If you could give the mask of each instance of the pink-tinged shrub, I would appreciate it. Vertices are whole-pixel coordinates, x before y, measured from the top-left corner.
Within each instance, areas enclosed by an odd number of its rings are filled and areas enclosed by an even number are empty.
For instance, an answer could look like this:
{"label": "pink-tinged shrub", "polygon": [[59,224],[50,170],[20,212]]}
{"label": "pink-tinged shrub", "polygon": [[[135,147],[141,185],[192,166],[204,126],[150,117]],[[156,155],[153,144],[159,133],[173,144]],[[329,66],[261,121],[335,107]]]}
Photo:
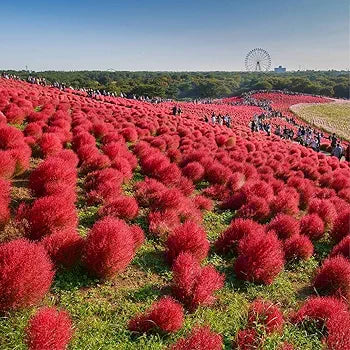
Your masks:
{"label": "pink-tinged shrub", "polygon": [[205,177],[210,183],[215,184],[225,184],[228,180],[231,175],[231,170],[217,162],[214,162],[213,164],[208,167],[205,171]]}
{"label": "pink-tinged shrub", "polygon": [[262,325],[267,334],[269,334],[275,331],[281,332],[283,327],[284,321],[283,316],[279,308],[275,305],[268,301],[262,300],[258,299],[260,300],[256,300],[250,305],[248,313],[248,327],[256,327],[257,324]]}
{"label": "pink-tinged shrub", "polygon": [[126,268],[134,257],[135,247],[135,242],[133,234],[128,226],[121,220],[110,217],[106,217],[96,222],[88,234],[83,249],[83,262],[91,274],[103,279],[109,279]]}
{"label": "pink-tinged shrub", "polygon": [[202,180],[204,175],[205,171],[204,167],[198,162],[190,162],[183,168],[182,169],[183,175],[190,179],[194,182],[198,182]]}
{"label": "pink-tinged shrub", "polygon": [[158,331],[170,333],[180,330],[183,324],[184,319],[184,315],[183,308],[180,304],[170,297],[163,297],[158,301],[153,304],[150,309],[143,314],[137,316],[130,320],[128,325],[128,329],[133,332],[146,333],[152,331]]}
{"label": "pink-tinged shrub", "polygon": [[133,197],[121,196],[104,205],[99,211],[99,216],[111,216],[130,220],[135,218],[138,214],[138,205],[136,200]]}
{"label": "pink-tinged shrub", "polygon": [[27,329],[26,328],[27,337],[26,341],[30,350],[65,350],[67,347],[73,335],[73,331],[72,322],[68,312],[58,310],[52,307],[44,307],[38,311],[29,321]]}
{"label": "pink-tinged shrub", "polygon": [[9,179],[14,175],[16,167],[16,161],[12,156],[10,151],[1,151],[0,149],[0,178]]}
{"label": "pink-tinged shrub", "polygon": [[223,341],[221,335],[211,331],[209,327],[205,326],[206,327],[200,327],[194,328],[187,338],[182,338],[175,344],[170,347],[170,350],[189,350],[193,349],[200,350],[222,350],[223,346]]}
{"label": "pink-tinged shrub", "polygon": [[129,228],[131,232],[133,238],[134,246],[135,251],[140,248],[143,243],[145,239],[145,235],[144,232],[139,226],[135,225],[131,225]]}
{"label": "pink-tinged shrub", "polygon": [[349,235],[345,237],[332,249],[332,250],[330,254],[331,257],[339,255],[344,257],[350,259],[350,235]]}
{"label": "pink-tinged shrub", "polygon": [[298,312],[291,318],[294,323],[299,323],[310,319],[315,321],[319,332],[324,334],[323,342],[326,343],[328,349],[341,350],[350,348],[350,314],[346,304],[339,300],[332,297],[314,297],[308,299]]}
{"label": "pink-tinged shrub", "polygon": [[13,124],[22,124],[25,118],[25,112],[15,104],[14,103],[10,103],[4,108],[2,112],[3,112],[7,119],[7,122]]}
{"label": "pink-tinged shrub", "polygon": [[332,203],[329,199],[314,199],[310,202],[308,210],[308,214],[317,214],[323,221],[326,226],[332,226],[337,215],[336,211],[333,204]]}
{"label": "pink-tinged shrub", "polygon": [[248,329],[240,330],[237,334],[236,339],[233,345],[234,350],[235,349],[242,350],[247,350],[258,349],[262,341],[254,328],[246,328]]}
{"label": "pink-tinged shrub", "polygon": [[333,227],[330,233],[331,236],[335,242],[339,242],[345,237],[349,235],[350,235],[350,210],[346,210],[338,215],[335,220],[334,223]]}
{"label": "pink-tinged shrub", "polygon": [[308,237],[303,235],[294,235],[284,241],[283,247],[285,255],[286,260],[290,260],[297,259],[307,260],[313,255],[314,249],[314,248],[312,243]]}
{"label": "pink-tinged shrub", "polygon": [[14,176],[20,175],[29,169],[30,163],[31,151],[30,147],[26,144],[22,144],[20,147],[11,149],[9,151],[11,155],[15,160],[16,162]]}
{"label": "pink-tinged shrub", "polygon": [[202,195],[198,195],[193,198],[193,202],[196,207],[201,210],[205,210],[210,211],[213,209],[213,204],[212,200]]}
{"label": "pink-tinged shrub", "polygon": [[54,185],[58,185],[59,187],[68,186],[74,192],[77,179],[77,170],[73,167],[67,162],[62,159],[54,157],[50,158],[39,164],[39,166],[35,169],[32,172],[29,179],[29,188],[33,191],[36,196],[44,196],[48,194],[48,187]]}
{"label": "pink-tinged shrub", "polygon": [[75,228],[78,220],[75,206],[73,202],[68,202],[65,197],[55,196],[46,196],[36,200],[31,207],[24,208],[23,213],[25,232],[27,237],[33,240],[37,240],[54,232],[60,230]]}
{"label": "pink-tinged shrub", "polygon": [[122,135],[127,142],[136,142],[138,138],[138,136],[137,132],[134,128],[128,127],[129,128],[124,128],[121,132]]}
{"label": "pink-tinged shrub", "polygon": [[318,270],[314,279],[313,284],[314,288],[320,293],[328,295],[332,295],[344,298],[350,300],[350,261],[345,258],[341,256],[335,256],[325,260],[322,265]]}
{"label": "pink-tinged shrub", "polygon": [[136,184],[136,191],[135,196],[141,206],[145,207],[149,207],[154,201],[161,191],[165,190],[166,188],[162,183],[154,179],[146,178],[145,180],[140,182]]}
{"label": "pink-tinged shrub", "polygon": [[269,223],[266,228],[267,231],[272,230],[278,235],[279,239],[283,239],[283,240],[299,234],[299,221],[295,218],[289,215],[284,214],[280,214],[273,218]]}
{"label": "pink-tinged shrub", "polygon": [[323,221],[319,216],[318,214],[307,214],[301,219],[300,224],[300,233],[308,237],[312,240],[319,240],[324,234],[324,230],[325,230]]}
{"label": "pink-tinged shrub", "polygon": [[259,221],[263,221],[267,219],[269,217],[270,213],[270,208],[268,202],[263,198],[256,196],[250,196],[247,200],[245,204],[237,211],[237,217],[256,220]]}
{"label": "pink-tinged shrub", "polygon": [[219,274],[214,267],[208,266],[201,268],[198,261],[189,253],[180,253],[175,260],[172,268],[173,272],[173,294],[191,310],[195,309],[200,305],[210,305],[215,301],[214,292],[223,287],[224,280],[224,276]]}
{"label": "pink-tinged shrub", "polygon": [[23,239],[19,239],[6,243],[0,244],[0,310],[4,311],[12,309],[16,309],[29,306],[35,304],[41,300],[50,288],[54,275],[53,266],[44,248],[36,244]]}
{"label": "pink-tinged shrub", "polygon": [[277,237],[274,233],[271,232],[264,235],[259,234],[253,234],[245,237],[239,242],[238,251],[239,255],[235,262],[235,266],[234,267],[237,277],[241,279],[259,283],[271,284],[275,278],[283,268],[284,264],[284,256],[281,244]]}
{"label": "pink-tinged shrub", "polygon": [[231,222],[229,227],[222,233],[215,243],[215,247],[217,251],[221,253],[236,252],[237,245],[239,241],[244,237],[248,236],[254,233],[259,232],[263,235],[263,227],[256,222],[250,219],[236,219]]}
{"label": "pink-tinged shrub", "polygon": [[299,210],[299,199],[300,197],[296,190],[292,188],[288,188],[281,190],[278,194],[271,202],[271,210],[273,215],[277,215],[279,213],[287,214],[293,216],[298,214]]}
{"label": "pink-tinged shrub", "polygon": [[237,191],[243,187],[246,181],[246,178],[244,174],[240,172],[234,172],[230,177],[227,184],[227,187],[231,189],[232,192]]}
{"label": "pink-tinged shrub", "polygon": [[188,252],[192,254],[198,261],[200,261],[207,257],[209,249],[209,242],[205,231],[201,227],[196,224],[192,222],[187,222],[177,227],[168,237],[166,244],[166,255],[167,259],[170,263],[182,252]]}
{"label": "pink-tinged shrub", "polygon": [[25,136],[29,136],[34,138],[35,141],[38,141],[42,136],[43,132],[42,130],[43,126],[41,123],[37,122],[32,122],[34,123],[29,123],[25,128],[23,132]]}
{"label": "pink-tinged shrub", "polygon": [[72,267],[80,259],[83,243],[83,238],[79,235],[75,229],[65,229],[67,230],[58,231],[51,234],[43,238],[41,243],[44,247],[48,253],[51,259],[55,263],[56,267],[61,265],[66,268]]}
{"label": "pink-tinged shrub", "polygon": [[44,133],[39,142],[40,147],[42,152],[44,156],[45,157],[59,153],[63,148],[62,142],[61,142],[60,138],[53,133]]}
{"label": "pink-tinged shrub", "polygon": [[278,350],[295,350],[294,346],[290,343],[286,342],[283,342],[278,348]]}
{"label": "pink-tinged shrub", "polygon": [[110,182],[114,184],[118,188],[122,185],[123,181],[123,177],[121,173],[117,170],[109,168],[101,170],[95,171],[87,175],[87,176],[84,183],[84,187],[86,191],[97,190],[100,185],[104,183]]}
{"label": "pink-tinged shrub", "polygon": [[9,182],[5,180],[0,178],[0,229],[2,229],[8,221],[10,218],[10,212],[9,208],[10,200],[10,184]]}
{"label": "pink-tinged shrub", "polygon": [[163,237],[167,237],[176,227],[180,225],[180,219],[177,211],[169,209],[169,210],[162,211],[150,212],[148,216],[149,228],[149,232],[157,236]]}
{"label": "pink-tinged shrub", "polygon": [[160,191],[154,196],[153,201],[150,206],[152,210],[161,210],[159,211],[170,209],[179,209],[184,201],[184,197],[181,192],[177,189],[166,189],[162,191]]}

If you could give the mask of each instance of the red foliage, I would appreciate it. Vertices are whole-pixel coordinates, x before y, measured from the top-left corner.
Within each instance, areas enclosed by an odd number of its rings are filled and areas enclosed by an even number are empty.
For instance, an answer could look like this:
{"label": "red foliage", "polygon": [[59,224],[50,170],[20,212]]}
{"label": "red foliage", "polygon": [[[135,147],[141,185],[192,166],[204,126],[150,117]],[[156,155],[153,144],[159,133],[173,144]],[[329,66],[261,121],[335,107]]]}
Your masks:
{"label": "red foliage", "polygon": [[130,220],[135,218],[138,214],[138,206],[137,201],[132,197],[124,196],[120,196],[104,205],[99,211],[99,216],[111,216]]}
{"label": "red foliage", "polygon": [[10,212],[9,208],[10,200],[10,183],[7,181],[0,178],[0,230],[3,228],[10,218]]}
{"label": "red foliage", "polygon": [[204,175],[205,171],[204,167],[198,162],[190,162],[183,168],[182,169],[183,174],[194,182],[198,182],[201,181]]}
{"label": "red foliage", "polygon": [[145,239],[144,231],[139,226],[135,225],[132,225],[129,227],[133,238],[134,244],[134,249],[136,250],[141,247]]}
{"label": "red foliage", "polygon": [[335,220],[334,223],[333,229],[330,233],[331,237],[333,238],[335,242],[339,242],[345,237],[350,234],[350,210],[346,210],[338,215]]}
{"label": "red foliage", "polygon": [[205,326],[206,327],[198,327],[193,329],[190,335],[186,338],[182,338],[175,344],[170,347],[170,350],[222,350],[223,344],[222,336],[216,333],[211,331],[209,327]]}
{"label": "red foliage", "polygon": [[0,178],[9,179],[14,175],[16,166],[16,161],[12,156],[10,151],[1,151],[0,149]]}
{"label": "red foliage", "polygon": [[319,293],[330,295],[338,296],[350,300],[350,261],[345,258],[341,256],[335,256],[325,260],[322,265],[317,272],[317,273],[313,282],[313,285]]}
{"label": "red foliage", "polygon": [[332,203],[329,199],[314,199],[310,202],[308,210],[309,215],[314,213],[319,215],[319,216],[323,221],[326,226],[332,226],[336,217],[336,211],[333,204]]}
{"label": "red foliage", "polygon": [[303,235],[295,235],[285,240],[285,241],[283,246],[285,255],[285,258],[288,260],[298,259],[307,260],[313,255],[314,248],[312,243],[308,237]]}
{"label": "red foliage", "polygon": [[209,242],[207,238],[206,232],[199,226],[194,223],[189,221],[176,228],[169,236],[166,242],[166,255],[167,259],[170,263],[182,252],[187,252],[192,253],[195,258],[199,261],[203,260],[207,256],[209,249]]}
{"label": "red foliage", "polygon": [[67,311],[60,311],[52,307],[46,307],[39,310],[30,320],[26,331],[27,333],[27,343],[30,350],[64,350],[67,348],[68,344],[72,337],[73,333],[72,322]]}
{"label": "red foliage", "polygon": [[267,231],[273,230],[278,235],[279,239],[287,239],[295,235],[299,235],[299,221],[295,218],[289,215],[284,214],[280,214],[273,218],[269,223],[266,228]]}
{"label": "red foliage", "polygon": [[214,267],[208,266],[201,268],[198,261],[189,253],[180,253],[175,260],[172,268],[173,272],[173,291],[175,296],[187,306],[190,310],[194,310],[200,305],[211,305],[215,300],[213,293],[223,287],[224,280],[224,276],[219,274]]}
{"label": "red foliage", "polygon": [[283,316],[279,308],[275,305],[268,301],[262,300],[255,300],[250,306],[248,313],[248,327],[256,327],[257,323],[263,326],[267,334],[269,334],[275,331],[281,332],[283,327],[284,321]]}
{"label": "red foliage", "polygon": [[98,221],[97,221],[89,232],[83,249],[83,261],[90,273],[100,278],[107,279],[112,277],[126,268],[133,258],[135,249],[135,239],[129,227],[121,220],[110,217],[106,217]]}
{"label": "red foliage", "polygon": [[218,252],[226,253],[230,251],[235,252],[238,243],[242,238],[250,235],[257,232],[261,232],[263,235],[263,227],[256,222],[250,219],[236,219],[231,222],[229,227],[222,233],[215,243],[215,247]]}
{"label": "red foliage", "polygon": [[184,317],[183,309],[180,304],[170,297],[162,297],[159,301],[154,303],[148,311],[131,319],[128,325],[128,328],[130,331],[143,333],[149,332],[153,330],[158,330],[164,332],[175,332],[182,328]]}
{"label": "red foliage", "polygon": [[295,189],[288,187],[280,191],[276,197],[272,200],[271,205],[271,210],[274,215],[281,213],[291,215],[293,216],[298,214],[299,210],[298,205],[299,207],[299,200],[300,196],[299,195]]}
{"label": "red foliage", "polygon": [[345,237],[331,250],[330,256],[334,256],[341,255],[345,257],[346,258],[350,259],[350,235],[349,235]]}
{"label": "red foliage", "polygon": [[55,195],[56,196],[48,196],[37,199],[30,208],[26,208],[24,211],[24,217],[26,221],[25,226],[26,236],[33,240],[41,239],[43,237],[59,230],[70,229],[75,228],[77,224],[77,215],[75,205],[71,202],[67,202],[66,198]]}
{"label": "red foliage", "polygon": [[152,212],[148,215],[149,227],[149,232],[157,236],[166,237],[178,226],[180,225],[180,219],[178,215],[177,211],[169,209],[171,210]]}
{"label": "red foliage", "polygon": [[0,244],[0,310],[4,310],[15,309],[30,306],[40,301],[49,290],[54,276],[53,266],[44,248],[36,244],[23,239],[19,239],[6,243]]}
{"label": "red foliage", "polygon": [[317,240],[321,238],[324,234],[324,224],[322,219],[316,214],[307,214],[301,219],[300,224],[300,233],[307,236],[312,240]]}
{"label": "red foliage", "polygon": [[244,237],[239,243],[238,249],[239,255],[235,263],[235,272],[238,278],[258,283],[271,284],[275,278],[282,269],[284,265],[284,256],[281,244],[277,237],[274,233],[271,232],[266,234],[254,234]]}
{"label": "red foliage", "polygon": [[208,198],[202,195],[197,195],[197,196],[193,198],[193,202],[196,207],[201,210],[205,210],[209,211],[213,209],[213,201]]}
{"label": "red foliage", "polygon": [[48,236],[44,237],[41,243],[44,247],[48,253],[50,257],[57,267],[61,265],[67,268],[71,267],[80,259],[83,243],[83,238],[79,236],[75,229],[65,229],[67,230],[59,231],[55,232]]}
{"label": "red foliage", "polygon": [[62,142],[61,142],[60,138],[53,133],[45,133],[41,138],[39,144],[42,152],[44,156],[45,157],[59,153],[63,148]]}
{"label": "red foliage", "polygon": [[237,334],[236,339],[234,343],[234,348],[236,348],[239,350],[247,350],[258,349],[260,344],[261,344],[261,340],[258,335],[256,330],[253,328],[246,328],[248,329],[240,330]]}
{"label": "red foliage", "polygon": [[217,162],[214,162],[213,164],[208,167],[205,171],[205,177],[210,183],[215,184],[225,184],[229,179],[231,175],[231,173],[230,169],[224,166]]}

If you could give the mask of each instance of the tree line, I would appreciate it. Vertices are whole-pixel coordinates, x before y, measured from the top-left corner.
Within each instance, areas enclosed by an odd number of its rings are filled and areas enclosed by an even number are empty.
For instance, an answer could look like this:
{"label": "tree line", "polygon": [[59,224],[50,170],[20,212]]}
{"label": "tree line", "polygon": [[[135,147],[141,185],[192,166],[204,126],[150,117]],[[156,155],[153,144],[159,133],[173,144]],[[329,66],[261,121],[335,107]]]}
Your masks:
{"label": "tree line", "polygon": [[345,71],[304,71],[280,73],[269,72],[263,73],[253,72],[152,72],[108,71],[46,71],[38,72],[18,71],[5,71],[11,74],[15,74],[25,79],[30,75],[36,77],[43,77],[50,83],[57,81],[76,88],[83,88],[99,89],[113,92],[119,95],[119,93],[176,99],[216,98],[239,95],[244,92],[252,90],[287,90],[296,92],[313,94],[339,98],[349,98],[350,85],[349,80],[349,73]]}

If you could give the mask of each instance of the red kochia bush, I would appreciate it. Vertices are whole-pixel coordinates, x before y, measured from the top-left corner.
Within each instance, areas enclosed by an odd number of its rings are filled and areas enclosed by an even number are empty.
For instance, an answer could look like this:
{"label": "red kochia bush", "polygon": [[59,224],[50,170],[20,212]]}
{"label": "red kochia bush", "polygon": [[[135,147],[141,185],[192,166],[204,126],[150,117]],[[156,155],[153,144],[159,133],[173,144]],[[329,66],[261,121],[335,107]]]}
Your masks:
{"label": "red kochia bush", "polygon": [[234,350],[235,349],[242,350],[247,350],[258,349],[260,344],[262,340],[259,337],[256,330],[253,328],[246,328],[248,329],[240,330],[237,334],[236,339],[233,345]]}
{"label": "red kochia bush", "polygon": [[247,201],[237,212],[237,216],[239,217],[246,218],[250,218],[256,220],[263,221],[268,218],[270,214],[270,210],[268,202],[263,198],[253,195],[255,196],[250,196],[247,200]]}
{"label": "red kochia bush", "polygon": [[279,238],[280,239],[286,239],[298,234],[299,234],[299,223],[297,219],[289,215],[284,214],[280,214],[273,218],[270,222],[266,227],[267,231],[271,230],[275,231]]}
{"label": "red kochia bush", "polygon": [[175,344],[171,346],[170,350],[222,350],[223,346],[222,336],[216,333],[211,331],[209,327],[205,326],[206,327],[202,327],[194,328],[191,333],[187,338],[182,338]]}
{"label": "red kochia bush", "polygon": [[10,183],[7,181],[0,178],[0,231],[10,218],[10,212],[9,208],[10,200]]}
{"label": "red kochia bush", "polygon": [[138,214],[138,205],[136,200],[132,197],[120,196],[108,203],[103,206],[99,211],[99,216],[112,216],[117,217],[123,219],[134,219]]}
{"label": "red kochia bush", "polygon": [[194,182],[198,182],[199,181],[203,178],[205,170],[203,166],[198,162],[190,162],[183,168],[182,169],[183,174]]}
{"label": "red kochia bush", "polygon": [[24,217],[27,222],[25,228],[27,237],[33,240],[39,239],[56,231],[59,230],[75,228],[77,224],[77,218],[76,209],[73,202],[69,202],[64,198],[56,195],[54,196],[48,196],[37,199],[33,204],[31,208],[24,209]]}
{"label": "red kochia bush", "polygon": [[45,157],[59,153],[63,148],[62,142],[61,142],[60,138],[53,133],[45,133],[41,138],[39,144],[42,152],[44,156]]}
{"label": "red kochia bush", "polygon": [[313,245],[309,238],[307,236],[301,235],[295,235],[285,240],[285,241],[283,246],[286,260],[298,259],[307,260],[312,256],[314,249],[313,250]]}
{"label": "red kochia bush", "polygon": [[121,220],[110,217],[106,217],[98,221],[97,221],[89,232],[83,249],[83,261],[90,273],[100,278],[109,279],[119,272],[123,271],[133,258],[135,249],[135,243],[133,234],[128,226]]}
{"label": "red kochia bush", "polygon": [[321,217],[323,221],[326,226],[332,226],[336,217],[336,211],[333,204],[330,200],[326,199],[314,199],[310,202],[308,210],[308,214],[313,214],[313,213],[317,214]]}
{"label": "red kochia bush", "polygon": [[312,240],[317,240],[319,239],[323,236],[324,232],[324,224],[322,219],[316,214],[308,214],[303,217],[300,222],[300,233],[307,236]]}
{"label": "red kochia bush", "polygon": [[189,253],[180,253],[178,257],[175,260],[172,268],[173,272],[173,290],[174,294],[179,300],[183,302],[192,310],[193,310],[200,305],[211,305],[215,300],[213,293],[223,287],[224,276],[219,274],[213,267],[207,266],[201,269],[199,262]]}
{"label": "red kochia bush", "polygon": [[49,290],[54,276],[53,266],[44,248],[36,244],[23,239],[19,239],[6,243],[0,244],[0,310],[7,310],[25,307],[39,302]]}
{"label": "red kochia bush", "polygon": [[61,311],[51,307],[44,307],[37,312],[30,320],[26,331],[27,333],[27,343],[30,350],[65,350],[73,335],[72,322],[69,315],[66,311]]}
{"label": "red kochia bush", "polygon": [[284,265],[284,256],[281,244],[276,235],[272,232],[263,235],[259,234],[254,234],[244,237],[240,242],[238,248],[239,255],[235,263],[235,271],[238,278],[258,283],[271,284],[275,278],[282,269]]}
{"label": "red kochia bush", "polygon": [[350,235],[347,236],[335,246],[334,247],[331,252],[330,256],[334,256],[341,255],[345,257],[346,258],[350,259]]}
{"label": "red kochia bush", "polygon": [[81,256],[81,252],[83,244],[83,238],[79,235],[75,229],[65,229],[67,230],[57,231],[45,237],[41,242],[44,247],[48,253],[53,262],[57,265],[61,265],[67,268],[69,268],[75,264]]}
{"label": "red kochia bush", "polygon": [[349,235],[350,235],[350,210],[346,210],[338,215],[334,222],[334,225],[332,230],[330,233],[331,237],[333,238],[335,242],[339,242],[345,237]]}
{"label": "red kochia bush", "polygon": [[235,252],[238,241],[244,237],[256,232],[261,232],[263,235],[263,227],[258,223],[250,219],[236,219],[231,222],[229,227],[222,233],[215,243],[215,247],[218,252],[226,253],[230,251]]}
{"label": "red kochia bush", "polygon": [[166,255],[167,259],[170,263],[182,252],[189,252],[199,261],[203,260],[207,256],[209,249],[209,242],[207,238],[206,232],[199,226],[194,223],[189,221],[178,227],[170,234],[166,242],[166,248],[167,246]]}
{"label": "red kochia bush", "polygon": [[345,258],[341,256],[335,256],[328,259],[324,261],[322,265],[317,272],[313,284],[318,292],[324,294],[337,296],[345,298],[350,300],[350,261]]}
{"label": "red kochia bush", "polygon": [[162,298],[157,302],[152,305],[150,309],[143,314],[137,316],[130,320],[128,327],[129,331],[144,333],[154,330],[158,330],[164,332],[176,332],[182,327],[184,319],[183,307],[177,302],[172,298],[167,296]]}
{"label": "red kochia bush", "polygon": [[257,324],[262,325],[266,331],[267,335],[275,331],[281,331],[283,326],[284,322],[283,316],[279,308],[268,301],[262,300],[255,300],[250,306],[248,313],[248,325],[253,328]]}

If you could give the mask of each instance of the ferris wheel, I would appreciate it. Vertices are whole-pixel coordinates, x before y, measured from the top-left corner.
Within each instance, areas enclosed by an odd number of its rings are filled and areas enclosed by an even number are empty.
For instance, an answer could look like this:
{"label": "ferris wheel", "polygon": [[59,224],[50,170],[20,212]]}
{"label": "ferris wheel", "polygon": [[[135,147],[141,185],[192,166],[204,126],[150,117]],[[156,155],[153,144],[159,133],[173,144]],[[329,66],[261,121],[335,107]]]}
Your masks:
{"label": "ferris wheel", "polygon": [[245,66],[247,71],[255,71],[260,72],[265,71],[269,71],[269,70],[271,66],[271,58],[269,54],[266,50],[260,48],[256,48],[252,50],[246,55],[245,62]]}

